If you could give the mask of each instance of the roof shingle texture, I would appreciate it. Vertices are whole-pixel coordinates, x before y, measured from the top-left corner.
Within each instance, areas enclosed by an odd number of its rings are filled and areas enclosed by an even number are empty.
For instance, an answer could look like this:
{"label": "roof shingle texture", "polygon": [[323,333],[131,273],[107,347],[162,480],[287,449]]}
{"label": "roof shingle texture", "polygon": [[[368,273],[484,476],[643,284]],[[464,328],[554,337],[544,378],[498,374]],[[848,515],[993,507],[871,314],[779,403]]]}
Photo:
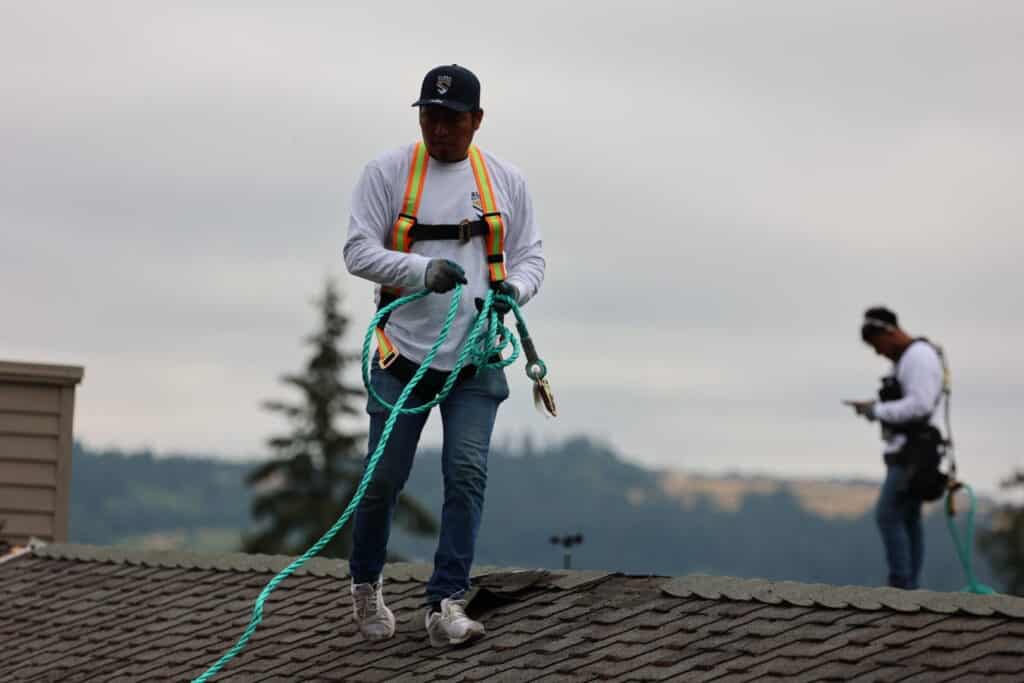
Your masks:
{"label": "roof shingle texture", "polygon": [[[1024,599],[830,586],[698,576],[672,579],[591,572],[514,571],[478,568],[468,612],[486,624],[488,636],[465,648],[433,649],[423,628],[422,592],[430,567],[395,563],[385,573],[385,595],[399,622],[396,637],[383,643],[362,642],[353,625],[344,563],[317,559],[284,581],[266,602],[263,622],[244,651],[223,669],[215,681],[713,681],[1024,681]],[[248,623],[253,600],[274,574],[292,559],[238,554],[214,556],[123,551],[85,546],[50,545],[0,565],[0,677],[5,681],[187,681],[199,675],[235,642]]]}

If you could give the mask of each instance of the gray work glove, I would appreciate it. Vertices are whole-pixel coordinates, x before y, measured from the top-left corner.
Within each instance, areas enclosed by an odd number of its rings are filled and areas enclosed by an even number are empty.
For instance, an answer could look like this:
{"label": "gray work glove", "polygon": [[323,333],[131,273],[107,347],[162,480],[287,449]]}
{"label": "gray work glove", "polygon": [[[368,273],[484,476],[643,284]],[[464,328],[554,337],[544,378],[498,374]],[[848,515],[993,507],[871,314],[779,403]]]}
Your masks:
{"label": "gray work glove", "polygon": [[[496,294],[506,295],[518,303],[519,299],[519,294],[517,288],[506,281],[503,281],[493,286]],[[511,311],[511,306],[506,302],[495,297],[492,307],[499,317],[503,316]],[[483,306],[483,298],[475,298],[475,304],[478,312],[482,310]]]}
{"label": "gray work glove", "polygon": [[458,284],[468,284],[464,270],[455,262],[444,259],[432,259],[428,264],[425,274],[425,287],[434,292],[441,293],[448,292]]}

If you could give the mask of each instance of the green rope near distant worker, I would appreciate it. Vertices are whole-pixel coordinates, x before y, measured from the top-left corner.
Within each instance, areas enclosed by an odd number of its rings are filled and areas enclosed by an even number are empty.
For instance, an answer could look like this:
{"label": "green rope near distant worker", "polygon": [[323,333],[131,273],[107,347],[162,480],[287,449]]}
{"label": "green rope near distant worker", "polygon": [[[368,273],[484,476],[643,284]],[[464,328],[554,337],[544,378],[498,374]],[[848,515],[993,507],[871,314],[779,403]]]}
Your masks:
{"label": "green rope near distant worker", "polygon": [[[983,595],[996,594],[995,590],[988,586],[977,581],[973,570],[974,524],[976,509],[976,499],[972,488],[957,478],[957,467],[951,417],[952,383],[951,370],[941,349],[937,346],[943,371],[944,417],[946,434],[943,446],[943,454],[949,461],[945,505],[947,527],[969,585],[961,591]],[[954,519],[956,514],[955,495],[961,488],[967,491],[969,499],[964,537],[961,538]]]}
{"label": "green rope near distant worker", "polygon": [[[984,584],[979,583],[974,575],[972,554],[976,505],[975,495],[969,485],[958,482],[954,482],[950,487],[946,495],[947,526],[969,584],[961,591],[977,594],[985,595],[996,594],[995,590]],[[961,488],[967,491],[970,503],[967,513],[964,538],[961,538],[954,521],[955,511],[954,494]]]}
{"label": "green rope near distant worker", "polygon": [[[462,286],[456,284],[445,321],[439,335],[418,369],[392,406],[380,398],[370,385],[369,374],[371,342],[378,322],[396,308],[429,295],[431,291],[425,290],[403,297],[380,309],[371,322],[364,340],[362,352],[362,365],[364,382],[372,396],[390,409],[378,446],[369,459],[362,478],[350,502],[337,521],[317,542],[269,581],[255,601],[250,622],[234,646],[192,683],[204,683],[214,676],[232,659],[242,651],[262,620],[265,601],[279,584],[322,550],[343,527],[358,506],[369,484],[395,423],[400,415],[423,412],[444,401],[452,389],[461,369],[469,362],[479,369],[505,367],[513,363],[520,356],[520,343],[526,352],[528,363],[526,373],[534,383],[535,402],[541,394],[544,403],[553,414],[554,405],[546,379],[546,367],[536,354],[520,309],[512,298],[489,291],[458,357],[456,364],[440,392],[432,401],[419,407],[407,409],[403,407],[415,387],[427,371],[438,351],[447,338],[460,305]],[[508,303],[517,320],[518,342],[493,309],[496,298]],[[489,363],[487,359],[499,354],[510,345],[513,349],[509,358]],[[489,322],[486,335],[480,336],[485,324]]]}

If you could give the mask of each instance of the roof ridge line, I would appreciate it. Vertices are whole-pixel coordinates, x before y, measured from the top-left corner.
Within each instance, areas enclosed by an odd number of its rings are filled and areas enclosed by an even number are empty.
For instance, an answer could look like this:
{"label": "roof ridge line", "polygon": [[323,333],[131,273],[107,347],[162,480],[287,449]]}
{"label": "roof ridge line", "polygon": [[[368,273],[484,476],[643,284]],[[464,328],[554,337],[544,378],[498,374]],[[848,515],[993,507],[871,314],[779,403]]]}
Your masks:
{"label": "roof ridge line", "polygon": [[[865,611],[925,612],[943,614],[962,613],[979,616],[999,615],[1007,618],[1024,619],[1024,599],[1005,595],[982,595],[918,590],[910,591],[886,587],[850,586],[694,574],[673,578],[667,577],[661,588],[664,593],[677,597],[697,597],[715,600],[722,598],[739,601],[837,609],[850,608]],[[31,549],[30,556],[43,558],[168,568],[276,574],[296,559],[285,555],[246,554],[241,552],[209,553],[176,550],[162,551],[67,543],[54,543]],[[562,570],[551,570],[551,586],[564,590],[571,590],[617,573],[597,570]],[[311,558],[293,574],[301,576],[348,578],[347,562],[338,559]],[[384,578],[394,582],[426,581],[432,572],[431,566],[425,563],[398,562],[386,564]],[[480,565],[471,572],[475,578],[490,573],[515,572],[515,568]]]}
{"label": "roof ridge line", "polygon": [[[42,558],[87,562],[134,565],[165,568],[263,573],[279,573],[297,558],[284,555],[248,554],[239,552],[206,553],[183,550],[151,550],[71,543],[51,543],[32,549],[32,555]],[[426,583],[432,573],[433,567],[427,563],[405,562],[390,562],[385,565],[384,579],[397,582],[417,581]],[[612,572],[593,570],[551,570],[551,586],[568,591],[611,575]],[[298,576],[309,575],[313,576],[345,578],[349,577],[347,562],[339,559],[311,558],[292,574]],[[482,565],[473,566],[471,574],[474,578],[489,574],[524,571],[532,569]]]}
{"label": "roof ridge line", "polygon": [[662,585],[662,592],[677,597],[697,597],[715,600],[722,598],[738,601],[753,601],[768,604],[838,609],[851,608],[863,611],[925,612],[943,614],[963,613],[979,616],[997,615],[1017,619],[1024,619],[1024,599],[1005,595],[979,595],[963,592],[942,592],[922,590],[906,590],[887,587],[857,586],[839,586],[828,584],[741,578],[698,574],[693,574],[671,579]]}
{"label": "roof ridge line", "polygon": [[[34,556],[43,558],[169,568],[265,573],[278,573],[293,562],[295,557],[283,555],[249,554],[239,552],[207,553],[179,550],[150,550],[70,543],[55,543],[42,546],[31,551]],[[294,573],[298,575],[328,576],[332,575],[344,577],[348,575],[347,571],[340,571],[341,561],[334,559],[312,558]]]}

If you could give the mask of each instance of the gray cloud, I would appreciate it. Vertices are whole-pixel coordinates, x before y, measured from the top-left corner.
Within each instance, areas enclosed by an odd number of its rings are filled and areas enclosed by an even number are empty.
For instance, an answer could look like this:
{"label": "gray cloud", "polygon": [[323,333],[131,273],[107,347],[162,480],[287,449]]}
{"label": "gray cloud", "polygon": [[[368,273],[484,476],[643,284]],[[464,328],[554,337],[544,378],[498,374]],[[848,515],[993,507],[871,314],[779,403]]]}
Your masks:
{"label": "gray cloud", "polygon": [[865,305],[888,301],[914,331],[933,335],[948,347],[956,369],[958,434],[967,473],[987,488],[1019,461],[1021,388],[1024,384],[1019,284],[1024,96],[1018,87],[1022,9],[1018,3],[829,3],[807,1],[725,7],[718,2],[589,4],[586,11],[536,2],[483,11],[475,3],[399,4],[372,10],[316,6],[256,10],[238,3],[169,8],[132,3],[60,7],[37,3],[8,10],[0,34],[0,152],[0,309],[5,313],[0,356],[82,363],[88,367],[78,407],[78,435],[92,442],[252,454],[277,425],[258,402],[282,394],[275,378],[302,362],[301,338],[314,323],[309,301],[332,272],[346,288],[355,346],[371,313],[369,285],[345,276],[340,257],[351,186],[367,158],[418,135],[410,104],[424,68],[453,60],[472,66],[483,79],[486,119],[478,142],[526,170],[545,232],[550,268],[544,292],[528,309],[532,329],[550,365],[564,416],[546,423],[534,414],[520,369],[497,431],[504,436],[530,430],[548,440],[581,431],[598,435],[647,464],[715,470],[741,468],[786,474],[879,474],[874,430],[842,413],[838,398],[869,393],[884,367],[856,339],[856,320]]}

